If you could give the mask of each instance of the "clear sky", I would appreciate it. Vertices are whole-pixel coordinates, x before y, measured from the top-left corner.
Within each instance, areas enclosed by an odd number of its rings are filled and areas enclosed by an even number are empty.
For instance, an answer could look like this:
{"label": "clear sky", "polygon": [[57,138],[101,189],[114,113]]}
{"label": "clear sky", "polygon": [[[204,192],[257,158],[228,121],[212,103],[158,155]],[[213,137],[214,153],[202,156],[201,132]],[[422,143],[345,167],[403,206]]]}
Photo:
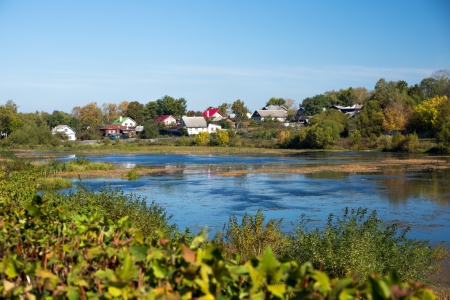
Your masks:
{"label": "clear sky", "polygon": [[242,99],[250,110],[258,109],[271,97],[292,98],[299,104],[304,98],[335,89],[362,86],[372,90],[378,79],[404,80],[413,85],[439,69],[450,69],[450,1],[427,0],[327,1],[321,0],[259,1],[25,1],[0,0],[0,105],[11,99],[19,105],[19,111],[25,112],[62,110],[69,113],[74,106],[82,106],[94,101],[99,104],[138,101],[144,104],[166,95],[187,99],[188,110],[199,110]]}

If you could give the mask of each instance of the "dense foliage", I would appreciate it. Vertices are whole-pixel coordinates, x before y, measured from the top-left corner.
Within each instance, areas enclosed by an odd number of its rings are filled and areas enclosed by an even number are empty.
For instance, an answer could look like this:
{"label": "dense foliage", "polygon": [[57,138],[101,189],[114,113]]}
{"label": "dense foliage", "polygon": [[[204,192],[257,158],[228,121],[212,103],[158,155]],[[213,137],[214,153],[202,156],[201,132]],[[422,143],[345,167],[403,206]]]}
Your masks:
{"label": "dense foliage", "polygon": [[[416,283],[403,283],[395,271],[384,278],[372,276],[365,281],[358,282],[347,276],[332,280],[324,273],[315,269],[310,263],[301,264],[284,259],[279,262],[269,246],[263,252],[259,250],[259,258],[253,257],[242,263],[239,253],[225,252],[213,243],[207,243],[203,234],[194,237],[168,238],[160,231],[150,234],[140,229],[140,220],[130,221],[132,217],[117,215],[109,212],[114,207],[121,196],[110,196],[114,201],[108,203],[107,211],[101,211],[102,205],[93,205],[92,200],[97,195],[84,192],[84,208],[75,206],[76,201],[61,197],[69,201],[59,201],[48,195],[39,196],[34,193],[34,174],[30,172],[12,172],[7,181],[4,173],[0,182],[0,223],[2,227],[0,234],[0,274],[2,278],[0,293],[3,298],[23,299],[84,299],[91,298],[102,299],[117,298],[132,299],[185,298],[220,299],[229,298],[286,299],[290,298],[309,299],[353,299],[360,298],[385,299],[409,299],[414,296],[425,299],[435,299],[433,293],[424,286]],[[259,216],[243,224],[263,228],[263,217]],[[276,230],[277,224],[270,225],[271,220],[267,226]],[[133,208],[126,213],[131,213],[137,209]],[[109,196],[98,197],[103,200]],[[18,184],[25,184],[19,189]]]}

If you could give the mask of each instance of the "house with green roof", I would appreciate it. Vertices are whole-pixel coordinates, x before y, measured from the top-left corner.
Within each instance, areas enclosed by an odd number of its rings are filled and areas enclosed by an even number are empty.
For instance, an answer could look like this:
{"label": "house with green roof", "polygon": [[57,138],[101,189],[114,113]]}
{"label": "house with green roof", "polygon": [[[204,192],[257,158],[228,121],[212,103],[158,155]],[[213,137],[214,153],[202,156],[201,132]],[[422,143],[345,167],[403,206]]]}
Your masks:
{"label": "house with green roof", "polygon": [[129,117],[124,117],[120,116],[120,117],[112,122],[112,125],[119,125],[128,127],[132,127],[132,128],[136,127],[137,124],[138,123],[131,118]]}

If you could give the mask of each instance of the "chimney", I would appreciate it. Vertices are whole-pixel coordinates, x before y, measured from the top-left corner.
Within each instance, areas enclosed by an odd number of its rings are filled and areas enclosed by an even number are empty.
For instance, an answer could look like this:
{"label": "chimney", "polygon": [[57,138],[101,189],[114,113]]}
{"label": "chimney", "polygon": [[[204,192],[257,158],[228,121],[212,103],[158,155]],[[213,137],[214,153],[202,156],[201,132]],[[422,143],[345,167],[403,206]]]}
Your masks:
{"label": "chimney", "polygon": [[120,116],[119,119],[120,122],[122,122],[122,116]]}
{"label": "chimney", "polygon": [[207,118],[209,118],[209,110],[207,110]]}

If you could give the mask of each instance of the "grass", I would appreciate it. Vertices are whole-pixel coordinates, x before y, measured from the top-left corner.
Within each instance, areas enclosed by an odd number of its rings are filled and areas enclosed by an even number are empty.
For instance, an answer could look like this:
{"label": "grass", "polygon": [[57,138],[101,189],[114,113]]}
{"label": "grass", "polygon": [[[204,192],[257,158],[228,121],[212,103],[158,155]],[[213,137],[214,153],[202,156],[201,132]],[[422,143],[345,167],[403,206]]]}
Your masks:
{"label": "grass", "polygon": [[47,178],[43,177],[45,178],[40,178],[37,180],[39,189],[42,190],[54,190],[59,189],[68,188],[72,187],[72,181],[71,179],[63,178],[59,178],[55,177]]}

